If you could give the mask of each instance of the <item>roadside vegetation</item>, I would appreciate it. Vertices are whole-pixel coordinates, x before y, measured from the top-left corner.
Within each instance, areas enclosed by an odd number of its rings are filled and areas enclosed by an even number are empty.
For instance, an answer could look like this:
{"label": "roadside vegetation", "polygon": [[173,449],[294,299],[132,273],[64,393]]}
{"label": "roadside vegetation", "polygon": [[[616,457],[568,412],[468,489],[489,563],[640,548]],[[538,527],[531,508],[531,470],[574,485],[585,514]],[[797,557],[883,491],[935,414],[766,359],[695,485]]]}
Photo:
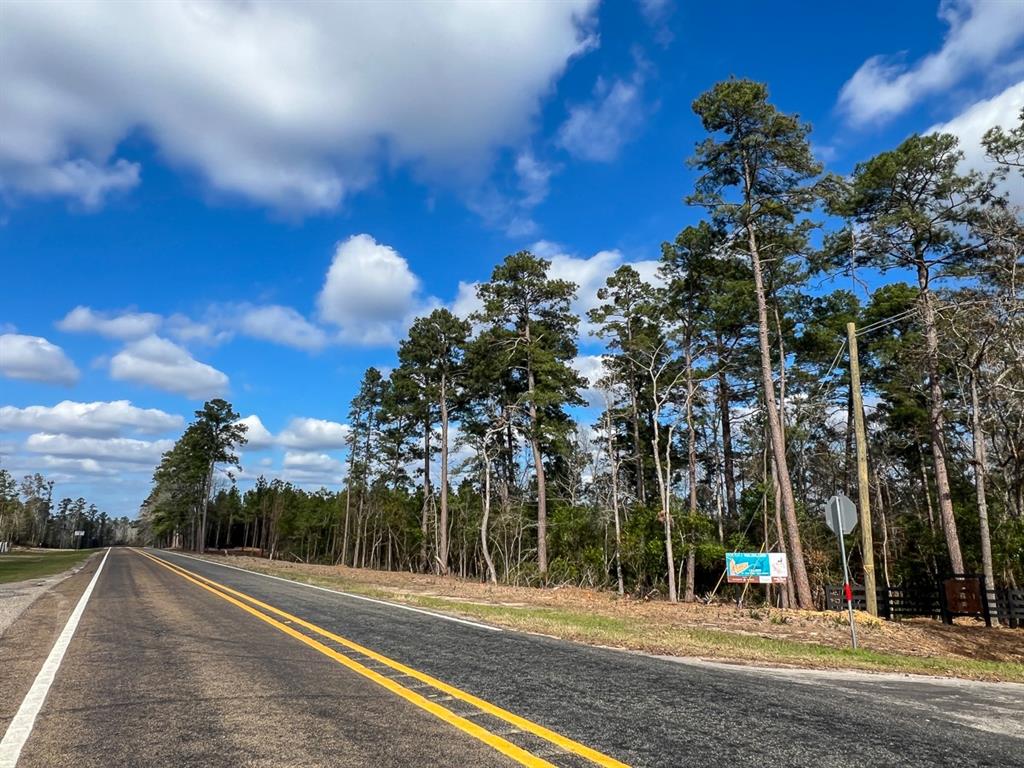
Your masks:
{"label": "roadside vegetation", "polygon": [[[0,466],[0,542],[27,547],[44,547],[62,549],[87,549],[131,542],[135,531],[135,522],[126,517],[112,518],[82,497],[75,499],[63,498],[55,502],[53,495],[55,482],[38,473],[24,476],[20,482],[6,469]],[[75,536],[75,531],[81,531],[81,536]]]}
{"label": "roadside vegetation", "polygon": [[[664,601],[623,600],[608,592],[575,588],[552,590],[488,586],[459,579],[273,561],[247,557],[230,557],[229,564],[297,581],[405,604],[509,628],[585,643],[664,655],[749,664],[949,676],[982,680],[1024,682],[1024,634],[1012,629],[990,630],[969,622],[949,627],[931,619],[887,623],[862,612],[856,613],[861,648],[851,651],[845,614],[729,605],[698,605],[672,606]],[[224,557],[206,557],[224,563]]]}
{"label": "roadside vegetation", "polygon": [[7,583],[47,577],[67,570],[84,561],[98,550],[94,549],[70,550],[18,549],[0,556],[0,583]]}
{"label": "roadside vegetation", "polygon": [[[992,174],[965,171],[956,137],[943,134],[915,135],[838,177],[814,158],[810,125],[774,106],[761,83],[730,78],[698,97],[692,105],[707,134],[688,160],[699,176],[686,198],[705,218],[668,239],[643,272],[625,265],[608,278],[596,307],[581,310],[576,285],[549,260],[526,251],[510,254],[477,289],[478,308],[467,320],[441,308],[413,321],[392,370],[368,369],[350,406],[345,478],[339,487],[315,490],[262,476],[243,493],[229,477],[245,432],[229,402],[211,400],[161,463],[140,516],[147,541],[193,549],[248,547],[272,559],[463,577],[496,585],[589,586],[631,596],[689,603],[734,600],[744,588],[723,584],[724,552],[787,552],[790,576],[784,585],[752,588],[746,598],[780,608],[821,609],[826,586],[842,581],[836,542],[823,521],[823,504],[837,491],[872,502],[871,544],[855,532],[846,542],[855,581],[874,563],[879,586],[938,580],[952,573],[983,573],[990,584],[1016,588],[1024,579],[1024,224],[999,183],[1024,179],[1024,125],[985,134]],[[859,486],[853,430],[855,401],[847,364],[847,323],[857,327],[868,431],[864,480]],[[837,649],[799,652],[872,664],[872,651],[847,656]],[[534,621],[577,625],[570,612]],[[521,612],[465,607],[511,620]],[[578,418],[585,403],[597,417]],[[604,625],[589,631],[618,636]]]}

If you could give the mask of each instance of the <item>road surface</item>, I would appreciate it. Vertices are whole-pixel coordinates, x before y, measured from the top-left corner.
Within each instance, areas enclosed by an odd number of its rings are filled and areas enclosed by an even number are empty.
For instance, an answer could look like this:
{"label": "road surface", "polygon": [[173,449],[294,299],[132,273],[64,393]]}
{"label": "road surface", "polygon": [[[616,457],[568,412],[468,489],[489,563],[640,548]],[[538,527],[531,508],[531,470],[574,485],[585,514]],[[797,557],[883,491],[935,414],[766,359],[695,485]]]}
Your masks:
{"label": "road surface", "polygon": [[[110,766],[369,766],[373,768],[436,766],[857,766],[1024,766],[1024,686],[964,683],[884,676],[785,672],[663,659],[476,625],[297,584],[165,552],[112,549],[98,576],[101,557],[38,600],[0,638],[0,768],[12,765],[12,720],[19,727],[18,768]],[[90,582],[94,586],[49,687],[40,696],[36,677]],[[26,727],[25,707],[33,697],[42,703],[37,716]]]}

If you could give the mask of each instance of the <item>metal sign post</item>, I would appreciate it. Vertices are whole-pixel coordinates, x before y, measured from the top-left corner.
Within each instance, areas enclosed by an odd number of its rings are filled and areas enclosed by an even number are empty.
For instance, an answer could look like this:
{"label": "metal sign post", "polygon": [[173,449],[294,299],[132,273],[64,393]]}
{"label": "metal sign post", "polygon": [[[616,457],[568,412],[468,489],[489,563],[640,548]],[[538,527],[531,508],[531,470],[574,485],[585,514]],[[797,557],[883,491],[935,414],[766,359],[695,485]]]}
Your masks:
{"label": "metal sign post", "polygon": [[826,515],[826,521],[830,529],[836,534],[839,541],[840,551],[844,574],[844,595],[847,601],[851,639],[853,650],[858,648],[855,626],[855,621],[852,603],[852,591],[851,587],[845,547],[844,535],[850,533],[857,525],[857,515],[856,508],[851,500],[842,494],[831,497],[828,503]]}

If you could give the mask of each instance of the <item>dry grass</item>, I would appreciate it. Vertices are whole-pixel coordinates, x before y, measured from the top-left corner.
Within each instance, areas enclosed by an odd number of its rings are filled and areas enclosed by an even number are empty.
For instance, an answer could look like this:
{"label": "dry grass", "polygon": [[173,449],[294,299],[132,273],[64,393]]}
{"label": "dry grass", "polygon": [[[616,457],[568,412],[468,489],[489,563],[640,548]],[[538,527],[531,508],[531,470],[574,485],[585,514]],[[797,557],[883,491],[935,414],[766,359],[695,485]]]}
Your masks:
{"label": "dry grass", "polygon": [[731,605],[675,604],[618,597],[614,593],[568,587],[544,589],[487,585],[453,578],[232,557],[231,563],[248,569],[489,622],[498,625],[582,642],[654,653],[740,662],[819,668],[854,669],[944,675],[976,679],[1024,682],[1024,632],[967,623],[949,626],[927,619],[898,622],[882,621],[859,611],[856,616],[860,649],[850,650],[846,613],[735,607]]}

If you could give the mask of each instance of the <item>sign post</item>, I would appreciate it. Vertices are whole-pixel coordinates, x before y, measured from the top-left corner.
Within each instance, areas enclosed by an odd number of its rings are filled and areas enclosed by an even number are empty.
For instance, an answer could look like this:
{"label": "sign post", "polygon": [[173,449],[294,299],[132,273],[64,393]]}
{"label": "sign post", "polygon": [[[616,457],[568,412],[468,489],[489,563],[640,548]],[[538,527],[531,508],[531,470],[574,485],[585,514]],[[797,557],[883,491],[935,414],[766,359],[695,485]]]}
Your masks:
{"label": "sign post", "polygon": [[852,648],[858,648],[856,635],[854,614],[852,603],[852,592],[846,554],[844,536],[853,531],[857,524],[857,514],[856,507],[850,499],[842,494],[831,496],[828,502],[826,510],[826,521],[829,528],[836,534],[839,541],[840,552],[844,575],[844,596],[847,601]]}

